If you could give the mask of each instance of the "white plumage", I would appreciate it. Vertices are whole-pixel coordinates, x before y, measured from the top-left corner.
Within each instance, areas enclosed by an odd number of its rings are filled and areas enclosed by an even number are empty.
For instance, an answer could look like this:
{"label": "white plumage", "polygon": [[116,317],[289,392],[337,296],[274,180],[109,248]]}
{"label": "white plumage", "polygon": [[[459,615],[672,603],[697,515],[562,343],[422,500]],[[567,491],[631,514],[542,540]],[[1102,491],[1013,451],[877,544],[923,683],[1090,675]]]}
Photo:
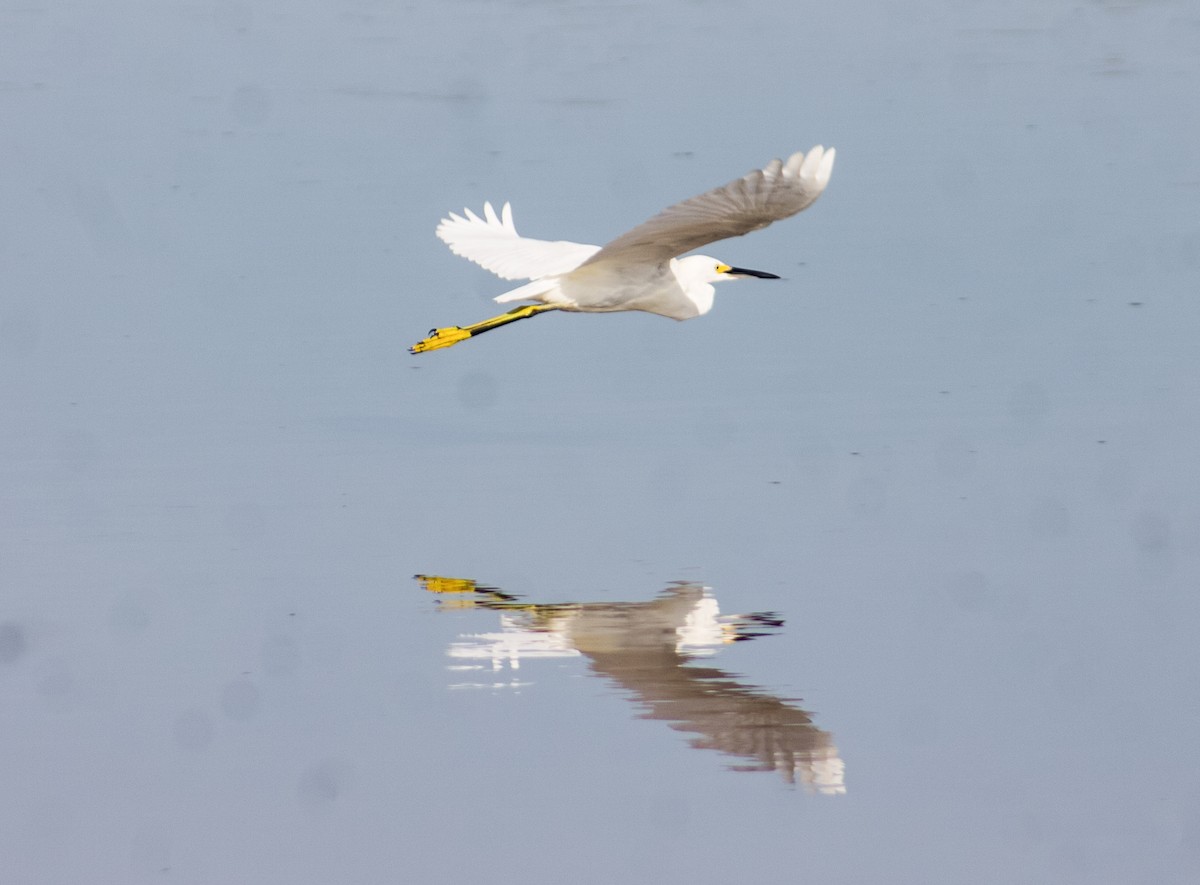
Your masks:
{"label": "white plumage", "polygon": [[531,301],[537,304],[470,326],[437,330],[411,350],[416,352],[443,347],[501,325],[547,310],[594,312],[641,310],[680,320],[706,314],[713,304],[713,282],[747,276],[777,278],[772,274],[732,267],[706,255],[678,256],[712,242],[749,233],[804,210],[821,195],[830,178],[836,151],[819,146],[793,154],[785,163],[777,159],[733,182],[672,206],[601,247],[565,241],[548,241],[519,236],[515,227],[510,204],[504,203],[498,216],[491,204],[485,202],[483,218],[468,209],[463,216],[452,213],[438,225],[437,234],[453,252],[508,280],[530,281],[495,298],[496,302]]}
{"label": "white plumage", "polygon": [[455,254],[468,259],[506,280],[535,279],[568,273],[599,251],[600,247],[562,241],[547,241],[521,237],[513,224],[511,205],[505,202],[499,218],[490,202],[484,204],[484,219],[478,216],[469,209],[464,209],[465,217],[452,213],[438,225],[437,234]]}

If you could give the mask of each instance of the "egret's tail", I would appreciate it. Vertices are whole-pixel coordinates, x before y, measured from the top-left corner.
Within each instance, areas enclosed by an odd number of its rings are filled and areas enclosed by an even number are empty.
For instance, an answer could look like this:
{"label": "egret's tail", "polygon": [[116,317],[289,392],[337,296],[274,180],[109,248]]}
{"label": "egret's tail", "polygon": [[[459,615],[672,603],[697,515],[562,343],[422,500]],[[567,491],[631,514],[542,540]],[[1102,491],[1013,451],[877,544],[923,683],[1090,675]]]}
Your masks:
{"label": "egret's tail", "polygon": [[557,288],[559,280],[556,276],[542,279],[535,280],[495,297],[494,301],[498,303],[508,303],[527,300],[543,300],[539,297]]}
{"label": "egret's tail", "polygon": [[448,347],[498,327],[548,311],[562,309],[556,305],[535,304],[519,307],[497,316],[466,327],[454,326],[431,330],[428,336],[409,348],[409,352],[414,355],[428,351]]}

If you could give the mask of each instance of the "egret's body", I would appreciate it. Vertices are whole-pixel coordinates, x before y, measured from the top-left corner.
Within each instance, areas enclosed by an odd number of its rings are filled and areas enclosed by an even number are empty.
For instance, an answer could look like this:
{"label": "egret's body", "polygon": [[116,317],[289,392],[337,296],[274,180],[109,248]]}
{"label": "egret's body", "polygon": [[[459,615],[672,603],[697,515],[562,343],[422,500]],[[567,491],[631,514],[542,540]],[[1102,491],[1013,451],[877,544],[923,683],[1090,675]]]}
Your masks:
{"label": "egret's body", "polygon": [[831,173],[836,151],[819,147],[795,154],[785,163],[778,160],[722,187],[674,205],[602,247],[563,241],[534,240],[517,234],[507,202],[498,216],[490,203],[485,204],[483,218],[466,209],[465,217],[452,213],[438,225],[437,234],[453,251],[505,279],[530,281],[495,298],[498,303],[532,302],[471,326],[436,329],[409,350],[414,353],[445,347],[500,326],[551,310],[582,312],[644,311],[683,321],[706,313],[712,308],[715,282],[749,276],[778,279],[774,274],[734,267],[705,255],[678,256],[709,243],[748,233],[806,209],[823,192]]}

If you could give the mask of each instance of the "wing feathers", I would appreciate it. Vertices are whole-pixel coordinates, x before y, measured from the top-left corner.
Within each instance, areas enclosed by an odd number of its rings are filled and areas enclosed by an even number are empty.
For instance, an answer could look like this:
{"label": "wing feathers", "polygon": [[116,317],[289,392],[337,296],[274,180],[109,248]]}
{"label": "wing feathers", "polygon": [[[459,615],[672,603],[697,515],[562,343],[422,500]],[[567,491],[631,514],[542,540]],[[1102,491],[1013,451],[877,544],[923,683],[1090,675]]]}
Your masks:
{"label": "wing feathers", "polygon": [[452,212],[439,225],[436,232],[455,254],[465,258],[507,280],[534,279],[564,274],[576,268],[598,251],[599,247],[563,241],[544,241],[519,236],[515,228],[510,204],[506,202],[498,215],[490,202],[484,204],[483,219],[469,209],[464,209],[464,217]]}
{"label": "wing feathers", "polygon": [[563,241],[547,241],[521,237],[515,229],[510,203],[504,203],[498,214],[490,202],[483,205],[483,218],[467,208],[462,216],[452,212],[438,225],[437,234],[455,253],[508,280],[535,280],[567,274],[581,265],[607,261],[660,263],[712,242],[749,233],[804,210],[821,195],[831,176],[836,151],[819,146],[793,154],[785,163],[777,159],[733,182],[672,206],[602,247]]}
{"label": "wing feathers", "polygon": [[803,210],[821,195],[831,175],[836,151],[818,146],[807,152],[794,153],[785,164],[777,159],[733,182],[672,206],[609,243],[588,260],[589,264],[612,260],[662,262],[712,242],[752,232]]}

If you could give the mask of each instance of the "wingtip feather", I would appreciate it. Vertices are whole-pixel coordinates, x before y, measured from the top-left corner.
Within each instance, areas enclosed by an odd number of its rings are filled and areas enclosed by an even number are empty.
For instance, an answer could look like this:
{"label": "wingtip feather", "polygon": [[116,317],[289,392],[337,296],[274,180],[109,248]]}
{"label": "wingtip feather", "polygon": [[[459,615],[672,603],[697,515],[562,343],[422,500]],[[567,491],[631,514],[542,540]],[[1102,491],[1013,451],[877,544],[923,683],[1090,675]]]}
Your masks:
{"label": "wingtip feather", "polygon": [[823,189],[830,179],[836,155],[836,149],[831,147],[824,154],[818,167],[816,174],[816,179]]}
{"label": "wingtip feather", "polygon": [[823,146],[818,145],[809,150],[806,154],[800,167],[799,172],[800,177],[804,178],[808,178],[813,176],[821,161],[824,151]]}

